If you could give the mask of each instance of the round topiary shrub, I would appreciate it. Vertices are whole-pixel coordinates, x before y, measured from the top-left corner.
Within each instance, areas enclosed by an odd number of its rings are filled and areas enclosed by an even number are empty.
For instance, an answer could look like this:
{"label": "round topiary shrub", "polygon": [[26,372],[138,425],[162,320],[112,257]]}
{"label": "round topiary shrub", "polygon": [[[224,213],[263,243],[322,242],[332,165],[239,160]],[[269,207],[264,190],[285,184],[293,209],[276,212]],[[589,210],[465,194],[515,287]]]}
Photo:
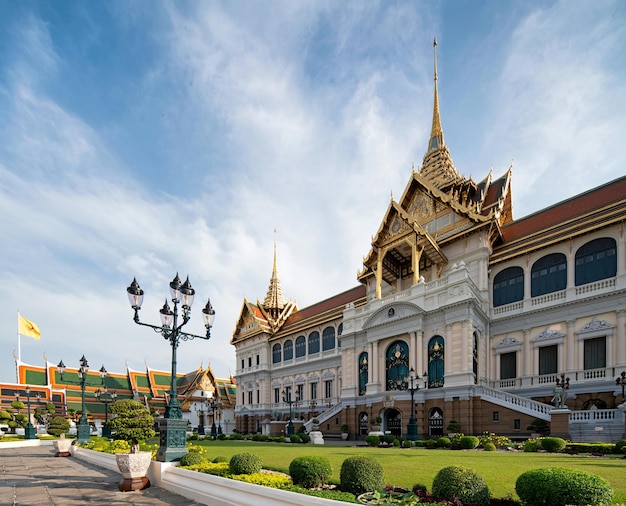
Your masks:
{"label": "round topiary shrub", "polygon": [[327,458],[319,456],[302,456],[294,459],[290,464],[289,469],[289,473],[294,484],[307,488],[316,488],[326,483],[330,477],[332,472],[332,467],[330,462]]}
{"label": "round topiary shrub", "polygon": [[626,439],[622,439],[615,444],[614,448],[613,453],[618,454],[622,454],[626,453]]}
{"label": "round topiary shrub", "polygon": [[477,447],[479,443],[479,438],[475,436],[464,436],[459,439],[459,444],[462,449],[473,449]]}
{"label": "round topiary shrub", "polygon": [[385,484],[383,470],[379,463],[373,458],[364,456],[355,456],[345,459],[341,466],[340,475],[340,484],[343,491],[352,493],[356,495],[366,492],[374,491],[383,488]]}
{"label": "round topiary shrub", "polygon": [[565,448],[566,444],[565,440],[561,438],[557,437],[546,437],[541,440],[541,444],[542,448],[548,452],[552,453],[561,451]]}
{"label": "round topiary shrub", "polygon": [[222,456],[217,456],[212,461],[213,463],[217,463],[226,462],[229,460],[226,457]]}
{"label": "round topiary shrub", "polygon": [[301,442],[301,438],[299,435],[295,434],[294,434],[289,437],[291,443],[299,443]]}
{"label": "round topiary shrub", "polygon": [[541,446],[539,441],[535,440],[528,440],[524,443],[523,447],[523,451],[526,452],[537,452],[540,448]]}
{"label": "round topiary shrub", "polygon": [[528,506],[603,505],[611,505],[612,493],[611,485],[603,478],[583,470],[562,468],[543,468],[528,471],[519,476],[516,482],[515,489],[522,502]]}
{"label": "round topiary shrub", "polygon": [[492,443],[488,442],[490,443],[485,443],[484,448],[483,446],[484,451],[494,451],[496,450],[496,446]]}
{"label": "round topiary shrub", "polygon": [[440,500],[453,501],[457,499],[464,504],[472,504],[478,506],[488,506],[490,502],[490,493],[487,485],[484,481],[475,471],[459,466],[450,466],[442,469],[438,472],[433,481],[432,492],[435,497]]}
{"label": "round topiary shrub", "polygon": [[437,447],[442,448],[449,448],[451,445],[451,441],[449,437],[445,436],[441,437],[437,440]]}
{"label": "round topiary shrub", "polygon": [[181,457],[180,462],[180,466],[188,466],[200,464],[205,460],[203,456],[198,452],[188,452]]}
{"label": "round topiary shrub", "polygon": [[374,447],[378,447],[380,443],[380,437],[375,435],[368,435],[365,440],[368,445]]}
{"label": "round topiary shrub", "polygon": [[410,448],[414,445],[413,444],[411,440],[404,440],[402,444],[403,447],[406,448]]}
{"label": "round topiary shrub", "polygon": [[259,472],[262,467],[261,459],[256,455],[248,453],[235,454],[230,460],[229,465],[230,473],[235,475],[244,474],[253,474]]}
{"label": "round topiary shrub", "polygon": [[47,433],[54,436],[59,436],[68,432],[70,427],[69,421],[61,416],[56,416],[51,418],[48,425]]}
{"label": "round topiary shrub", "polygon": [[300,437],[302,443],[309,443],[310,441],[310,436],[307,434],[301,434]]}
{"label": "round topiary shrub", "polygon": [[417,483],[413,485],[411,489],[415,494],[418,494],[418,492],[423,492],[421,493],[426,494],[428,490],[427,489],[426,485],[419,483]]}

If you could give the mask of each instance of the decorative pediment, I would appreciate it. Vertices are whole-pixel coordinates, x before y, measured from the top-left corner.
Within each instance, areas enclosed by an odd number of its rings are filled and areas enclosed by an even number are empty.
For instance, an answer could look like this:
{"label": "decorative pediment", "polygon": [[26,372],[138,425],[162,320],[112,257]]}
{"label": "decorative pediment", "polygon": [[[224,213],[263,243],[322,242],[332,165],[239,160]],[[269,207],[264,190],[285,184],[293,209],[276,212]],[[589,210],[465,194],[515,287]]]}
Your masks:
{"label": "decorative pediment", "polygon": [[244,300],[233,336],[231,340],[231,344],[250,337],[261,332],[266,332],[270,330],[270,325],[258,307],[251,303],[246,298]]}
{"label": "decorative pediment", "polygon": [[612,335],[614,327],[616,326],[609,323],[604,320],[600,320],[595,317],[580,330],[576,332],[579,339],[586,339],[595,337],[599,337]]}
{"label": "decorative pediment", "polygon": [[495,346],[496,354],[504,353],[521,350],[522,342],[514,337],[506,336]]}
{"label": "decorative pediment", "polygon": [[363,324],[363,329],[366,329],[386,324],[415,316],[420,316],[424,314],[424,311],[419,307],[411,303],[405,302],[395,302],[397,303],[388,304],[374,312]]}
{"label": "decorative pediment", "polygon": [[562,343],[564,340],[565,334],[556,330],[552,330],[548,327],[538,335],[534,340],[535,346],[543,346]]}

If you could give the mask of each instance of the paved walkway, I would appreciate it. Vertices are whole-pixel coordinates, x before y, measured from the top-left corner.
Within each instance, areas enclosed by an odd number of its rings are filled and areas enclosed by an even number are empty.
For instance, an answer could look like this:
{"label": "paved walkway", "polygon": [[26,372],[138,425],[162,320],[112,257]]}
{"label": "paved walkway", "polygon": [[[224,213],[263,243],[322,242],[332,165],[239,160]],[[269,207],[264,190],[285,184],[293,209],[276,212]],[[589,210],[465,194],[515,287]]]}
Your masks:
{"label": "paved walkway", "polygon": [[62,506],[103,505],[114,506],[118,505],[157,506],[173,505],[182,506],[195,506],[199,503],[154,486],[141,491],[131,492],[119,492],[117,485],[121,478],[119,473],[101,468],[70,457],[55,457],[55,451],[52,446],[39,446],[7,449],[0,449],[0,506],[32,506],[49,505]]}

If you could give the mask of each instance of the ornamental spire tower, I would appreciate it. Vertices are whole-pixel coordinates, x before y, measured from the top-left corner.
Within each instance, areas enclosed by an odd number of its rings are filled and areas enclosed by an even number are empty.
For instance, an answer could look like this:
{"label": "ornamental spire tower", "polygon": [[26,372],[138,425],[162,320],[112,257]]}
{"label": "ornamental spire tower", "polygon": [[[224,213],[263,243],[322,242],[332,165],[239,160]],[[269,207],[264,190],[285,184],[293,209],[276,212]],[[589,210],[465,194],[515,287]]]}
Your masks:
{"label": "ornamental spire tower", "polygon": [[439,107],[438,90],[437,55],[436,52],[437,42],[435,38],[433,43],[434,51],[434,97],[432,127],[427,151],[424,157],[422,166],[419,173],[440,189],[443,190],[462,179],[454,166],[449,152],[445,144],[441,123]]}
{"label": "ornamental spire tower", "polygon": [[266,312],[276,321],[287,303],[287,302],[283,294],[281,284],[277,274],[276,234],[276,229],[274,232],[274,254],[272,274],[267,294],[265,298],[263,306]]}

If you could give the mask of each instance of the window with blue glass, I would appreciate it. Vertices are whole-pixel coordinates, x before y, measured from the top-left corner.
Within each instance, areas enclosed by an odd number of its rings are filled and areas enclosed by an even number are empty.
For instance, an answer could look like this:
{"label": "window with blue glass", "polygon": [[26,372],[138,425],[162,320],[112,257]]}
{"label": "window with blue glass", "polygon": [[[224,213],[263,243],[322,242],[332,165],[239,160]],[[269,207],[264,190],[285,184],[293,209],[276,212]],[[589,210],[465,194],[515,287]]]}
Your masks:
{"label": "window with blue glass", "polygon": [[493,290],[493,306],[495,307],[512,303],[518,301],[523,300],[524,296],[524,275],[522,267],[509,267],[496,275],[494,279]]}
{"label": "window with blue glass", "polygon": [[295,344],[295,348],[296,358],[304,357],[306,354],[306,340],[304,336],[299,336],[296,340]]}
{"label": "window with blue glass", "polygon": [[293,344],[292,340],[288,340],[284,343],[283,348],[283,360],[289,360],[293,359]]}
{"label": "window with blue glass", "polygon": [[331,350],[335,348],[335,331],[334,327],[327,327],[323,330],[322,337],[322,343],[323,351]]}
{"label": "window with blue glass", "polygon": [[319,353],[320,349],[320,337],[319,332],[315,331],[309,335],[308,340],[308,354],[312,354]]}
{"label": "window with blue glass", "polygon": [[444,363],[445,353],[444,340],[442,336],[436,336],[431,338],[428,344],[428,388],[434,388],[443,387],[444,383],[444,371],[445,361]]}
{"label": "window with blue glass", "polygon": [[567,279],[567,260],[565,255],[561,253],[554,253],[541,258],[534,263],[531,270],[531,296],[535,297],[549,293],[566,289]]}
{"label": "window with blue glass", "polygon": [[407,379],[409,370],[408,363],[408,345],[402,341],[396,341],[389,346],[386,355],[386,390],[406,390],[408,386]]}
{"label": "window with blue glass", "polygon": [[281,362],[281,345],[279,344],[275,344],[272,349],[272,363],[276,364]]}
{"label": "window with blue glass", "polygon": [[366,385],[368,381],[368,352],[364,352],[359,355],[358,364],[358,376],[359,380],[358,391],[358,395],[362,396],[366,394]]}
{"label": "window with blue glass", "polygon": [[616,276],[617,268],[616,241],[611,238],[601,238],[588,242],[577,250],[575,257],[575,285],[577,286]]}

